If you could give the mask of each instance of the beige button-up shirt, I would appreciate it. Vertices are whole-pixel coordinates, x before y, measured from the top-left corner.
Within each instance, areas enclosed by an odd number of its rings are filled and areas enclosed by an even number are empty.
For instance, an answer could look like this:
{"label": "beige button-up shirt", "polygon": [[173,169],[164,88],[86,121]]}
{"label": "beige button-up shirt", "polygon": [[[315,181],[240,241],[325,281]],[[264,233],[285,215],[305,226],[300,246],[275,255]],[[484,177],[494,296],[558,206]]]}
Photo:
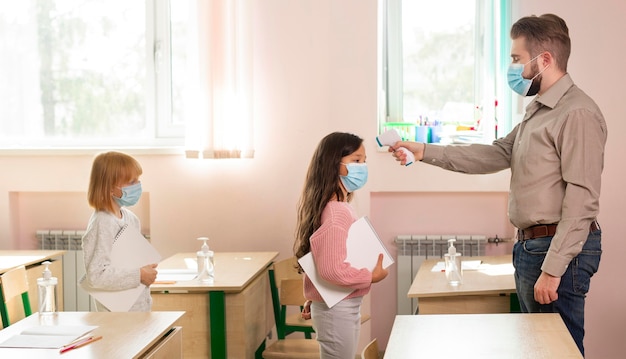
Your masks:
{"label": "beige button-up shirt", "polygon": [[490,145],[477,144],[457,146],[426,145],[423,162],[453,171],[474,174],[493,173],[507,168],[511,168],[511,177],[508,210],[511,223],[518,228],[524,229],[537,224],[559,224],[542,267],[543,272],[556,276],[562,276],[571,260],[580,253],[588,235],[591,223],[599,214],[599,202],[605,145],[607,137],[607,127],[602,114],[595,102],[574,84],[568,73],[542,95],[537,97],[527,106],[524,118],[507,136],[496,140]]}

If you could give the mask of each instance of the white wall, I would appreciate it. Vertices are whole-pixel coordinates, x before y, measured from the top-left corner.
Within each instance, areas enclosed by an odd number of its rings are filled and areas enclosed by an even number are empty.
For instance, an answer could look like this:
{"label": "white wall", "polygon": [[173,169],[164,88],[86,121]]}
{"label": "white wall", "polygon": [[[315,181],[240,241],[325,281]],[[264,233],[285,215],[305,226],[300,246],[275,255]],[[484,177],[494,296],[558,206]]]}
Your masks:
{"label": "white wall", "polygon": [[[253,160],[186,160],[180,155],[137,155],[144,168],[143,185],[150,194],[150,231],[154,243],[165,256],[182,251],[194,251],[198,246],[196,236],[207,235],[212,238],[211,245],[216,251],[278,250],[281,258],[291,255],[296,205],[312,151],[322,137],[332,131],[351,131],[365,138],[371,175],[370,181],[353,202],[361,216],[370,213],[370,192],[400,192],[423,191],[452,192],[507,192],[508,172],[486,176],[468,176],[450,173],[421,164],[402,169],[387,154],[377,152],[373,140],[376,133],[376,0],[257,0],[254,18],[254,99],[256,155]],[[618,358],[626,349],[622,328],[626,315],[622,309],[626,291],[615,278],[622,273],[621,257],[626,246],[619,236],[625,228],[620,216],[626,201],[621,179],[625,174],[622,157],[626,147],[618,136],[625,131],[622,86],[626,76],[622,35],[626,32],[626,4],[619,0],[588,2],[581,0],[524,0],[516,9],[520,15],[554,12],[565,18],[570,28],[573,47],[569,70],[575,82],[596,100],[604,112],[610,130],[603,180],[600,221],[603,228],[605,252],[599,273],[593,280],[588,302],[586,347],[589,358]],[[18,241],[29,233],[17,233],[17,220],[11,210],[10,192],[85,192],[87,185],[92,155],[59,156],[51,155],[0,156],[0,249],[20,248]],[[384,348],[390,329],[386,311],[377,316],[377,308],[395,306],[395,297],[382,286],[372,291],[372,337],[380,337]],[[85,227],[88,215],[75,217],[77,226]],[[37,222],[39,218],[22,215],[18,220]],[[405,211],[425,210],[417,204]],[[62,203],[50,211],[63,211]]]}

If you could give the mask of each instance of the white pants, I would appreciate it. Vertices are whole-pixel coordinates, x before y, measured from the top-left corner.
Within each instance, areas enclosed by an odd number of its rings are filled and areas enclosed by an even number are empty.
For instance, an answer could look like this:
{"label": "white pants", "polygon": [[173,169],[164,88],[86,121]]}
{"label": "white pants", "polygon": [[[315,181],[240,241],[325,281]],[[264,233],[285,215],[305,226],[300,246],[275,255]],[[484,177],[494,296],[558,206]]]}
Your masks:
{"label": "white pants", "polygon": [[332,308],[328,308],[324,302],[313,302],[311,305],[311,315],[317,339],[320,345],[321,359],[352,359],[355,357],[360,333],[361,321],[360,309],[363,297],[354,297],[356,298],[345,299],[336,304]]}

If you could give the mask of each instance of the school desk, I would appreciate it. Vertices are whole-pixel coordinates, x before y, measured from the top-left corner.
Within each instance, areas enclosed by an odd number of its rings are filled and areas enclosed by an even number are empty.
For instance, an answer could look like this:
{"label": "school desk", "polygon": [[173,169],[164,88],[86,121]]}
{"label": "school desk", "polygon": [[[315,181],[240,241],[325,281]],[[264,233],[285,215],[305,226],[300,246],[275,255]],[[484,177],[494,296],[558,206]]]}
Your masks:
{"label": "school desk", "polygon": [[[102,339],[79,348],[74,349],[61,354],[59,349],[9,348],[0,348],[0,358],[63,358],[67,359],[78,358],[82,359],[101,358],[182,358],[182,331],[180,327],[175,327],[174,323],[182,316],[183,312],[173,312],[59,312],[53,320],[45,320],[46,325],[81,325],[98,326],[90,333],[96,336],[102,336]],[[39,313],[35,313],[30,316],[0,331],[0,343],[27,329],[41,325]]]}
{"label": "school desk", "polygon": [[553,313],[536,313],[532,314],[511,313],[507,314],[452,314],[430,315],[400,315],[396,316],[385,352],[384,359],[427,358],[499,358],[516,359],[539,358],[572,358],[581,359],[582,356],[559,314]]}
{"label": "school desk", "polygon": [[509,313],[511,309],[511,294],[516,292],[511,255],[466,257],[461,260],[473,261],[480,260],[481,264],[478,270],[463,270],[463,283],[457,286],[452,286],[446,281],[445,273],[440,270],[433,271],[434,266],[444,259],[427,259],[421,265],[408,292],[408,298],[418,298],[418,314],[425,314]]}
{"label": "school desk", "polygon": [[[165,284],[152,284],[151,291],[154,311],[179,310],[187,312],[177,324],[183,327],[185,332],[183,339],[184,357],[188,359],[197,358],[254,358],[265,342],[266,336],[273,326],[273,319],[268,271],[274,259],[278,256],[278,252],[215,252],[215,280],[213,284],[204,284],[194,280],[183,280]],[[157,270],[183,271],[194,268],[196,256],[196,252],[175,254],[159,263]]]}
{"label": "school desk", "polygon": [[[32,312],[38,311],[38,297],[37,278],[41,278],[45,266],[40,264],[45,261],[51,261],[49,268],[54,276],[58,278],[57,291],[57,303],[59,310],[63,310],[63,266],[62,257],[65,251],[61,250],[0,250],[0,275],[11,269],[23,265],[26,267],[29,286],[29,296]],[[8,311],[11,322],[15,322],[25,317],[22,305],[21,298],[15,298],[8,302]]]}

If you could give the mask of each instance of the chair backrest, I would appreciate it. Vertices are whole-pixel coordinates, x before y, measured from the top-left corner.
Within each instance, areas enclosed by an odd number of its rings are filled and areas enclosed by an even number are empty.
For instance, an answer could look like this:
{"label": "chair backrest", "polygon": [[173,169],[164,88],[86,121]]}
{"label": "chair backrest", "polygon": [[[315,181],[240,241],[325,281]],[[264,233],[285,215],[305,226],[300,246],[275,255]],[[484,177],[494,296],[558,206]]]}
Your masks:
{"label": "chair backrest", "polygon": [[297,268],[297,260],[295,256],[274,263],[274,269],[275,277],[277,281],[277,285],[280,289],[280,282],[285,279],[302,279],[302,274],[298,273]]}
{"label": "chair backrest", "polygon": [[285,279],[281,280],[279,299],[281,305],[286,306],[302,306],[306,300],[303,293],[303,281],[301,277],[297,279]]}
{"label": "chair backrest", "polygon": [[20,266],[7,271],[0,276],[0,285],[2,289],[0,292],[0,313],[2,317],[3,326],[6,327],[11,324],[8,314],[8,309],[7,302],[21,295],[25,316],[28,316],[32,314],[28,292],[29,288],[27,274],[24,266]]}
{"label": "chair backrest", "polygon": [[375,337],[363,350],[361,354],[361,359],[378,359],[379,357],[379,351],[378,347],[377,340]]}

